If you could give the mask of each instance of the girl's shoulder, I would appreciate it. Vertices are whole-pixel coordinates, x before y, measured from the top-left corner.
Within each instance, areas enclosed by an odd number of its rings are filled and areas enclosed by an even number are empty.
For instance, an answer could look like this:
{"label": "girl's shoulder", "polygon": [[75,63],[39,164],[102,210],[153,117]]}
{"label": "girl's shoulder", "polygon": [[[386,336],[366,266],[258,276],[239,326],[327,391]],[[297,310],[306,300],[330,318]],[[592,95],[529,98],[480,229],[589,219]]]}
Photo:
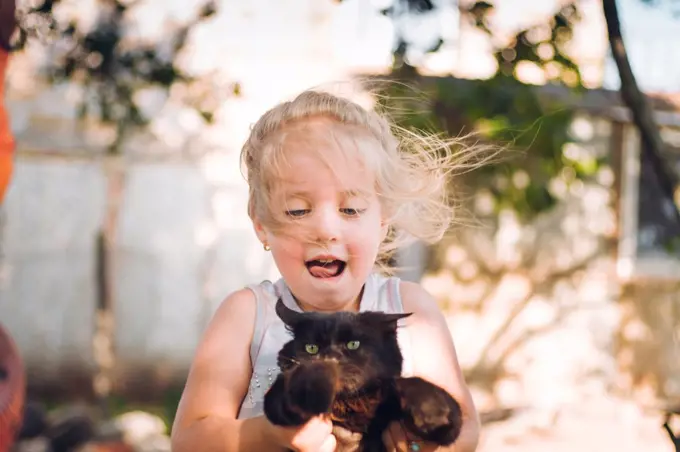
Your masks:
{"label": "girl's shoulder", "polygon": [[262,280],[262,281],[244,286],[228,294],[219,304],[213,316],[214,319],[220,317],[245,314],[248,318],[252,317],[254,320],[257,309],[260,304],[268,304],[277,297],[277,293],[279,290],[275,284],[268,280]]}
{"label": "girl's shoulder", "polygon": [[439,317],[442,313],[439,305],[434,297],[420,284],[415,282],[403,280],[398,281],[400,297],[405,311],[412,312],[419,317]]}
{"label": "girl's shoulder", "polygon": [[278,296],[279,289],[276,284],[268,280],[264,280],[260,282],[247,285],[229,294],[219,305],[213,316],[212,322],[229,324],[233,318],[237,318],[240,323],[253,327],[258,319],[269,306],[273,307]]}
{"label": "girl's shoulder", "polygon": [[226,296],[216,309],[208,326],[209,329],[214,329],[231,328],[236,323],[243,326],[250,324],[255,318],[257,312],[256,299],[255,293],[249,287],[244,287],[233,292]]}

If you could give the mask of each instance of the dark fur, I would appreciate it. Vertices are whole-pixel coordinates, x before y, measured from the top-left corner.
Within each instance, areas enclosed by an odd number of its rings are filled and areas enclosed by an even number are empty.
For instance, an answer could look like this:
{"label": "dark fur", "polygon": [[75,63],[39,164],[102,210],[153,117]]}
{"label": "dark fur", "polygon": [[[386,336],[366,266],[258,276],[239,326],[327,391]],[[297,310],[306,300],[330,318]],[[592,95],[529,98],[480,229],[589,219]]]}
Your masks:
{"label": "dark fur", "polygon": [[[378,312],[348,313],[301,313],[288,309],[279,299],[275,311],[295,337],[283,346],[278,355],[278,362],[281,372],[265,396],[264,411],[271,423],[282,426],[299,426],[318,414],[329,414],[334,424],[362,434],[361,452],[383,452],[382,433],[392,421],[402,421],[409,432],[409,438],[423,440],[441,445],[451,445],[460,434],[462,422],[461,408],[455,399],[442,389],[418,377],[400,378],[403,362],[396,335],[398,320],[412,314],[389,314]],[[305,350],[306,344],[318,345],[318,353],[312,355]],[[347,342],[359,340],[360,344],[357,350],[349,350]]]}

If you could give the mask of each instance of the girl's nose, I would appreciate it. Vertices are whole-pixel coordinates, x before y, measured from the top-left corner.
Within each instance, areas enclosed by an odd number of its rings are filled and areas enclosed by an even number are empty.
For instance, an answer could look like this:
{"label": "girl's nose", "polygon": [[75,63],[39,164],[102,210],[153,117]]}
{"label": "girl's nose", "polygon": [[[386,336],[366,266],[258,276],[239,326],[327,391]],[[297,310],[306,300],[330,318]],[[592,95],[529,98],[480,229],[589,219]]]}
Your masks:
{"label": "girl's nose", "polygon": [[341,219],[337,210],[328,208],[319,210],[317,215],[315,227],[316,230],[317,240],[323,243],[336,241],[340,238],[341,223]]}

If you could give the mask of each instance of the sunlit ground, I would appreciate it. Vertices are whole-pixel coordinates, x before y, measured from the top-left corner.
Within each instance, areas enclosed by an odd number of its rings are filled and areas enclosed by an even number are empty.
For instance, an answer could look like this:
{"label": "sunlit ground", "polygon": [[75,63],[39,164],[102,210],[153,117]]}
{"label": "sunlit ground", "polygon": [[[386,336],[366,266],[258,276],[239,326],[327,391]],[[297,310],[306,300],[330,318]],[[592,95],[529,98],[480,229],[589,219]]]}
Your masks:
{"label": "sunlit ground", "polygon": [[529,411],[503,423],[493,424],[485,427],[479,452],[501,451],[506,452],[536,452],[540,451],[569,452],[597,452],[602,451],[635,452],[647,451],[662,452],[671,452],[675,450],[662,425],[665,419],[662,414],[653,410],[644,410],[629,401],[617,398],[600,396],[584,400],[582,404],[565,406],[554,412]]}

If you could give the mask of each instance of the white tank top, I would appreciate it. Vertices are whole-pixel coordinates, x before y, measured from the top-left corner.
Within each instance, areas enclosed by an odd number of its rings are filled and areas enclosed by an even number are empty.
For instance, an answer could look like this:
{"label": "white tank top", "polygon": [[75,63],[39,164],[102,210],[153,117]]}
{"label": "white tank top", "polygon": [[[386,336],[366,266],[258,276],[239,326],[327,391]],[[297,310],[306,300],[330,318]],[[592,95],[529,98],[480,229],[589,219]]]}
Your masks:
{"label": "white tank top", "polygon": [[[255,293],[257,309],[253,339],[250,348],[250,356],[253,372],[251,377],[248,391],[240,407],[238,418],[242,419],[262,415],[264,394],[270,387],[278,374],[277,355],[282,346],[291,339],[291,335],[275,312],[275,304],[280,296],[288,308],[301,311],[282,278],[275,283],[267,281],[247,287]],[[369,311],[380,311],[390,313],[404,313],[399,288],[400,279],[396,277],[386,277],[373,272],[366,281],[359,307],[360,312]],[[399,327],[397,334],[400,349],[404,358],[401,376],[411,376],[412,365],[408,332],[404,327]]]}

